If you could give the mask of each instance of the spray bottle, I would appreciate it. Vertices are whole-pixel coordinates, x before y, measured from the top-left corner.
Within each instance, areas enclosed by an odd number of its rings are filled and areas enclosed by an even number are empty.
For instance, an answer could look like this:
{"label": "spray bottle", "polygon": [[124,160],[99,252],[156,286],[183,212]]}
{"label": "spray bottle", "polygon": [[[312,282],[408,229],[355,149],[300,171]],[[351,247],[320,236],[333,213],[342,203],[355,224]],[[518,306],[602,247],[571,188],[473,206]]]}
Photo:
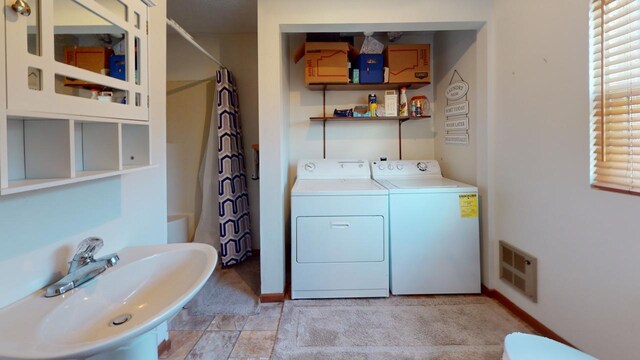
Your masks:
{"label": "spray bottle", "polygon": [[408,116],[408,104],[406,92],[406,87],[402,87],[400,91],[400,97],[399,108],[400,106],[399,112],[399,116]]}

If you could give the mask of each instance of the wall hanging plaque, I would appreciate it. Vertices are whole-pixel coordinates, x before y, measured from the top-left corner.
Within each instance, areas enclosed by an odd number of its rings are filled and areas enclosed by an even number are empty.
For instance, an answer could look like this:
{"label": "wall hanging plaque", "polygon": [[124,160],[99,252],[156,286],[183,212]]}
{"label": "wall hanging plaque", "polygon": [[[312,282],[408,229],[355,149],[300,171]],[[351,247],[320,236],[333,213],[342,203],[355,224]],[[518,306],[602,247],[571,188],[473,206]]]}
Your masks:
{"label": "wall hanging plaque", "polygon": [[469,139],[468,134],[446,134],[445,137],[445,143],[448,144],[467,144],[469,143]]}
{"label": "wall hanging plaque", "polygon": [[468,117],[463,117],[465,118],[449,119],[445,122],[445,130],[448,131],[464,130],[468,130]]}
{"label": "wall hanging plaque", "polygon": [[449,117],[451,116],[464,115],[468,114],[469,109],[469,105],[468,101],[465,101],[465,102],[449,105],[445,107],[445,116]]}
{"label": "wall hanging plaque", "polygon": [[462,81],[458,81],[453,83],[449,85],[445,91],[445,95],[448,100],[453,101],[459,100],[465,96],[469,90],[469,86],[466,82]]}

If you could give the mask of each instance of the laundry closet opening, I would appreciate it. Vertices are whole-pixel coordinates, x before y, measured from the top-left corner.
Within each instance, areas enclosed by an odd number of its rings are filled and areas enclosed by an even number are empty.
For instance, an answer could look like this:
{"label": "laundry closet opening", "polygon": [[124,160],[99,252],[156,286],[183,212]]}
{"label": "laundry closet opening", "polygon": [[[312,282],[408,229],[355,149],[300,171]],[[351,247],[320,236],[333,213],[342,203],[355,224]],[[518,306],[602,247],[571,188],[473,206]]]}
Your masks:
{"label": "laundry closet opening", "polygon": [[[332,119],[335,111],[352,110],[355,114],[357,107],[367,108],[370,94],[376,94],[378,106],[385,107],[385,95],[389,89],[395,90],[396,95],[400,95],[400,84],[396,87],[390,84],[369,84],[363,87],[341,88],[334,86],[310,86],[305,83],[306,61],[294,62],[305,42],[326,41],[346,41],[357,51],[361,50],[366,37],[363,31],[354,31],[352,24],[347,32],[302,33],[298,32],[283,34],[282,42],[288,56],[283,76],[288,87],[283,94],[287,101],[284,118],[287,144],[287,189],[292,189],[296,180],[298,162],[302,159],[353,159],[369,161],[391,160],[437,160],[445,177],[476,186],[484,182],[477,166],[478,158],[484,154],[477,148],[485,146],[486,116],[477,109],[485,109],[484,91],[486,74],[478,72],[487,64],[484,60],[478,61],[478,30],[412,31],[374,31],[372,37],[387,49],[389,45],[410,44],[430,44],[430,84],[409,87],[406,91],[407,98],[427,98],[426,117],[406,119],[387,118],[379,112],[377,118]],[[291,266],[292,219],[289,215],[284,221],[286,238],[285,261],[288,272]],[[448,100],[445,94],[449,84],[463,82],[468,85],[468,91],[456,101]],[[449,105],[464,103],[466,111],[455,116],[444,113]],[[357,57],[350,58],[351,68],[357,68]],[[453,129],[451,120],[464,120]],[[483,244],[483,257],[488,256],[488,246]],[[353,73],[349,71],[349,81],[353,82]],[[290,192],[285,203],[290,204]],[[480,198],[484,190],[480,189]]]}

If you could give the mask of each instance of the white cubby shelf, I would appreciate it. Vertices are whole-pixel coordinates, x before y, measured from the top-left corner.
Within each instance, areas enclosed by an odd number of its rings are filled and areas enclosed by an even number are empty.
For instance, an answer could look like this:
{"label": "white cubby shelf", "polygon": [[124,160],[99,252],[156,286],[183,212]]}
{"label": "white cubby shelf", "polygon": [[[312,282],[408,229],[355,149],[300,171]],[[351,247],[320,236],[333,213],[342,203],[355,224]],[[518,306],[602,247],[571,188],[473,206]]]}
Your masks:
{"label": "white cubby shelf", "polygon": [[67,119],[17,116],[8,116],[6,121],[7,137],[6,159],[0,171],[6,175],[1,177],[0,195],[6,195],[120,175],[135,171],[154,167],[151,163],[150,153],[149,128],[148,122],[133,124],[115,119],[111,121],[91,121],[86,118],[80,120],[72,118]]}

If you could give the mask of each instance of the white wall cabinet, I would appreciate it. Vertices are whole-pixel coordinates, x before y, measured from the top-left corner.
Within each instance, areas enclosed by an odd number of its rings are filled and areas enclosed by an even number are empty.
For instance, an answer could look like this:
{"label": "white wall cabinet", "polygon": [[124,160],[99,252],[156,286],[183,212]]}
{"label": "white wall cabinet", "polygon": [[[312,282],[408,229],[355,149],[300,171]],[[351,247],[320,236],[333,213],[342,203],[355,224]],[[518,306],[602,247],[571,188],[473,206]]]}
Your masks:
{"label": "white wall cabinet", "polygon": [[[33,10],[30,16],[19,15],[9,7],[15,0],[6,0],[6,37],[7,84],[8,88],[7,105],[8,114],[22,115],[26,112],[54,112],[67,114],[142,120],[148,120],[147,79],[147,33],[147,8],[140,0],[123,1],[119,0],[27,0]],[[94,92],[106,91],[113,94],[111,101],[98,101],[91,98]],[[112,60],[122,72],[110,70]]]}
{"label": "white wall cabinet", "polygon": [[10,8],[15,0],[5,0],[4,14],[4,32],[1,37],[5,72],[6,99],[2,99],[0,123],[0,194],[4,195],[122,174],[151,166],[149,118],[147,35],[147,6],[140,0],[26,0],[32,12],[28,15],[19,13]]}

